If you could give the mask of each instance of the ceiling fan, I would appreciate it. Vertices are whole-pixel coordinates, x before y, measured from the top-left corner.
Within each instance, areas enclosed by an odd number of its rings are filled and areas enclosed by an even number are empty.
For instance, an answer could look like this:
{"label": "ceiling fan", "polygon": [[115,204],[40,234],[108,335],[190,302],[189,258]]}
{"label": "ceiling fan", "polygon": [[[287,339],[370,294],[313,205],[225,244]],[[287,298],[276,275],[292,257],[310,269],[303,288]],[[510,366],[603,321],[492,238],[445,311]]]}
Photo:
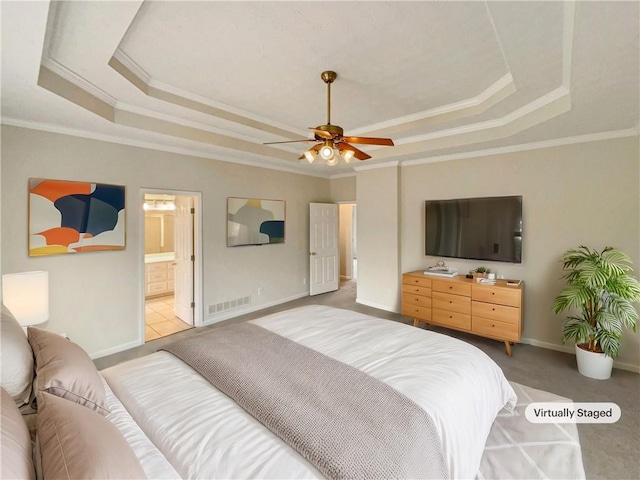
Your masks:
{"label": "ceiling fan", "polygon": [[301,159],[306,158],[311,164],[318,155],[331,166],[336,165],[341,158],[347,163],[354,157],[360,160],[365,160],[372,157],[368,154],[351,145],[351,143],[358,144],[393,146],[393,140],[386,138],[363,137],[353,136],[344,136],[343,129],[339,126],[330,124],[331,106],[331,85],[337,77],[336,71],[324,71],[321,75],[322,80],[327,84],[327,123],[316,127],[308,127],[314,134],[314,138],[311,139],[271,142],[264,143],[264,145],[303,142],[319,142],[303,153],[299,158]]}

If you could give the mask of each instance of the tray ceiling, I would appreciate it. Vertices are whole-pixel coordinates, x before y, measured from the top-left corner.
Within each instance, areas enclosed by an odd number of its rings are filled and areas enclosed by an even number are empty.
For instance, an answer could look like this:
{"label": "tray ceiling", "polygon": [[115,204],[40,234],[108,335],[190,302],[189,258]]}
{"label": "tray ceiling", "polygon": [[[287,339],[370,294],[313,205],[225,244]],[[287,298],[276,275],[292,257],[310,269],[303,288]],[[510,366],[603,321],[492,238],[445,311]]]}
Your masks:
{"label": "tray ceiling", "polygon": [[342,126],[347,135],[392,136],[396,147],[363,147],[373,158],[357,165],[441,160],[487,149],[637,135],[639,116],[639,2],[260,2],[2,2],[2,122],[321,176],[350,173],[354,165],[333,166],[301,164],[297,157],[310,143],[266,146],[262,142],[310,138],[307,128],[326,122],[326,87],[320,78],[321,71],[333,69],[339,74],[332,88],[332,123]]}

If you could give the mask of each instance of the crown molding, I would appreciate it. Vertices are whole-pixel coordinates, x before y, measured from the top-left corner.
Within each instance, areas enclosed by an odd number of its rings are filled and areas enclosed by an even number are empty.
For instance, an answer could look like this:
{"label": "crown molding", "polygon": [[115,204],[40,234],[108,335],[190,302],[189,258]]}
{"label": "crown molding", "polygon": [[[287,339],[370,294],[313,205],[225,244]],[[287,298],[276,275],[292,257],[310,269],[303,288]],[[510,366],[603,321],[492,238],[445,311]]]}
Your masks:
{"label": "crown molding", "polygon": [[156,80],[143,69],[130,57],[119,48],[114,53],[109,64],[118,74],[137,87],[146,95],[185,108],[190,109],[249,127],[269,132],[280,137],[288,139],[295,139],[300,136],[304,137],[308,135],[307,131],[291,127],[230,106]]}
{"label": "crown molding", "polygon": [[475,115],[487,109],[517,91],[511,72],[507,73],[486,89],[474,97],[458,102],[434,108],[428,110],[359,128],[352,131],[353,135],[370,134],[388,134],[397,133],[403,130],[418,128],[426,123],[435,123],[439,121],[449,121],[457,118]]}
{"label": "crown molding", "polygon": [[391,162],[375,163],[363,165],[353,166],[353,168],[356,172],[360,171],[377,169],[394,167],[398,167],[401,163],[398,161],[389,161]]}
{"label": "crown molding", "polygon": [[43,57],[41,61],[41,65],[60,77],[112,107],[115,107],[118,102],[117,99],[107,93],[89,81],[55,60],[49,57]]}
{"label": "crown molding", "polygon": [[247,159],[245,154],[241,157],[236,157],[233,152],[221,154],[206,152],[186,147],[175,147],[148,141],[136,140],[120,136],[103,134],[75,128],[67,127],[46,123],[34,122],[8,117],[2,117],[0,124],[4,125],[65,135],[123,145],[194,157],[210,159],[215,161],[231,163],[292,173],[329,179],[331,175],[321,172],[314,172],[304,168],[290,165],[291,162],[270,160],[268,164],[261,160]]}
{"label": "crown molding", "polygon": [[638,126],[629,129],[595,133],[582,135],[528,143],[482,150],[430,157],[417,160],[409,160],[401,162],[401,166],[410,166],[448,161],[497,155],[548,148],[616,139],[629,137],[638,136],[640,132]]}

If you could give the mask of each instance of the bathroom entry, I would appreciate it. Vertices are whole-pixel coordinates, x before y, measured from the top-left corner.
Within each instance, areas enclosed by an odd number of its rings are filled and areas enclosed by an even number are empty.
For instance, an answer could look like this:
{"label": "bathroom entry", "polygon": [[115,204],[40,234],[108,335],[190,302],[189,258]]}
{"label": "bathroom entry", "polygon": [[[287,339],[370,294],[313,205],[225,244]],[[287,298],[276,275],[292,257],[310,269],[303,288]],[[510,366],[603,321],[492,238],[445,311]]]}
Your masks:
{"label": "bathroom entry", "polygon": [[193,263],[194,245],[194,229],[193,208],[195,199],[187,195],[176,195],[160,193],[145,193],[143,206],[144,214],[144,260],[145,266],[144,281],[145,303],[145,342],[194,327],[194,267]]}

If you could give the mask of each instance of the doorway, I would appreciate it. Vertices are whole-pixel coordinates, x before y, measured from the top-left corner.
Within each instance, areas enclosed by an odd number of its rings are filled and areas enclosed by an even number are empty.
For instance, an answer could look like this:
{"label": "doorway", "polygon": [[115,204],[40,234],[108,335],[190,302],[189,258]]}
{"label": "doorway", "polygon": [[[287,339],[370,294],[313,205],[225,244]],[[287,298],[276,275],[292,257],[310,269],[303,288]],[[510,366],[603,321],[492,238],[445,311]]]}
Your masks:
{"label": "doorway", "polygon": [[355,203],[341,203],[339,206],[339,216],[340,220],[339,225],[340,257],[340,277],[341,281],[351,281],[355,282],[357,278],[357,237],[356,233],[357,217],[357,207]]}
{"label": "doorway", "polygon": [[199,257],[196,253],[199,223],[196,219],[196,207],[199,199],[198,195],[187,192],[170,192],[149,191],[143,192],[144,260],[143,290],[144,294],[144,341],[146,342],[192,328],[201,322],[197,321],[200,317],[196,304],[199,264]]}

